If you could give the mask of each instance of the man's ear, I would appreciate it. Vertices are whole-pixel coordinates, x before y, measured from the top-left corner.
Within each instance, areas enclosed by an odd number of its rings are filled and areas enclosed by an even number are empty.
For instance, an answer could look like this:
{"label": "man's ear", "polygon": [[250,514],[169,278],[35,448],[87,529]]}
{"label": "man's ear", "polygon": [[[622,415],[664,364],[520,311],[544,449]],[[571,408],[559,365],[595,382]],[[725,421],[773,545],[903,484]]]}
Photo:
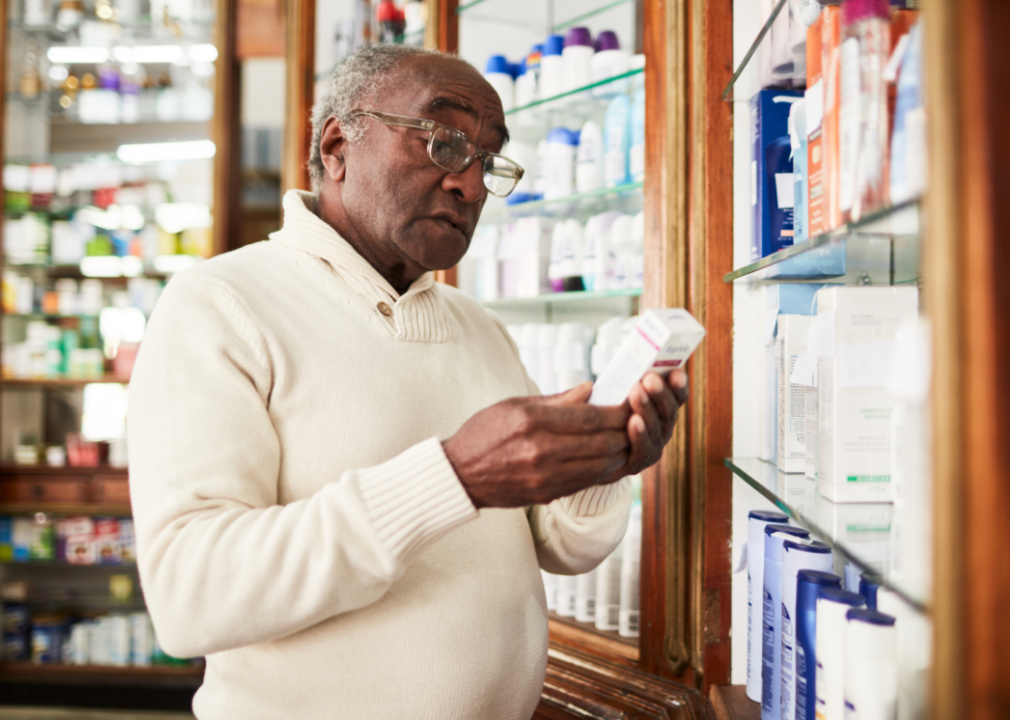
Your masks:
{"label": "man's ear", "polygon": [[327,175],[334,182],[339,182],[343,179],[346,168],[344,156],[347,145],[347,140],[343,133],[339,119],[331,115],[324,123],[320,140],[320,156]]}

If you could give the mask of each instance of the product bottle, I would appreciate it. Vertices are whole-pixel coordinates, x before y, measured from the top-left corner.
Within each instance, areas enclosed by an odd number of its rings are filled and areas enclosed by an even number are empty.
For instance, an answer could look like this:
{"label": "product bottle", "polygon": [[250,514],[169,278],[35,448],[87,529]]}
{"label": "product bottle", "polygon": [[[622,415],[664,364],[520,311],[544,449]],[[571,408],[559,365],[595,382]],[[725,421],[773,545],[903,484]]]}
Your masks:
{"label": "product bottle", "polygon": [[889,58],[890,40],[889,8],[887,0],[845,0],[842,5],[842,31],[840,81],[841,104],[840,109],[840,205],[844,221],[858,220],[862,215],[886,204],[888,184],[889,134],[887,106],[887,85],[882,75]]}
{"label": "product bottle", "polygon": [[771,511],[753,510],[748,516],[747,569],[748,591],[748,622],[747,626],[748,638],[747,675],[746,694],[752,701],[761,702],[761,667],[763,584],[765,527],[771,524],[786,524],[789,518],[783,513]]}
{"label": "product bottle", "polygon": [[584,124],[580,133],[576,162],[575,178],[576,188],[579,193],[589,192],[602,188],[604,183],[603,174],[604,167],[603,156],[603,133],[597,124],[590,120]]}
{"label": "product bottle", "polygon": [[807,207],[808,187],[807,158],[807,142],[805,101],[801,100],[791,106],[789,118],[789,131],[793,165],[794,199],[793,216],[794,244],[805,240],[808,236],[808,211]]}
{"label": "product bottle", "polygon": [[563,58],[564,38],[559,35],[551,35],[546,40],[543,47],[543,53],[541,60],[539,86],[539,100],[545,100],[557,96],[564,92],[565,86],[565,67]]}
{"label": "product bottle", "polygon": [[610,283],[610,289],[620,289],[630,287],[634,277],[635,247],[633,237],[633,220],[631,215],[621,214],[615,219],[610,231],[610,246],[615,255],[614,271]]}
{"label": "product bottle", "polygon": [[594,258],[593,268],[584,268],[584,276],[589,273],[593,275],[592,285],[593,289],[599,291],[613,289],[617,258],[616,250],[612,242],[611,233],[616,221],[620,217],[620,213],[613,211],[608,211],[596,216]]}
{"label": "product bottle", "polygon": [[23,97],[28,98],[33,98],[37,96],[41,90],[42,83],[39,57],[37,48],[34,42],[30,42],[21,63],[20,72],[20,92]]}
{"label": "product bottle", "polygon": [[579,132],[560,127],[551,130],[547,135],[546,166],[544,170],[544,199],[554,199],[564,197],[572,194],[574,190],[574,172],[576,151],[579,141]]}
{"label": "product bottle", "polygon": [[850,609],[864,606],[864,600],[860,595],[847,591],[828,588],[821,591],[816,602],[815,655],[815,709],[817,720],[846,720],[844,701],[844,674],[846,615]]}
{"label": "product bottle", "polygon": [[[596,38],[596,51],[591,60],[591,83],[597,83],[616,76],[629,72],[629,52],[621,49],[615,32],[608,30],[603,30]],[[624,81],[619,82],[612,82],[593,88],[592,97],[612,97],[623,90]]]}
{"label": "product bottle", "polygon": [[563,245],[563,252],[561,260],[561,267],[563,290],[569,292],[585,290],[582,280],[584,233],[583,227],[577,219],[571,218],[564,222],[565,241]]}
{"label": "product bottle", "polygon": [[559,616],[564,617],[575,617],[576,611],[576,590],[577,580],[575,576],[558,575],[557,580],[557,604],[556,611]]}
{"label": "product bottle", "polygon": [[597,247],[599,246],[599,220],[598,216],[591,216],[586,224],[584,235],[582,279],[584,288],[588,291],[593,291],[595,288],[595,268]]}
{"label": "product bottle", "polygon": [[645,220],[644,211],[636,214],[632,220],[632,243],[634,251],[634,258],[632,266],[632,274],[629,280],[629,287],[636,288],[642,288],[644,285],[644,248]]}
{"label": "product bottle", "polygon": [[61,31],[65,32],[77,27],[82,21],[84,17],[84,5],[82,0],[61,0],[57,14],[56,22],[57,28]]}
{"label": "product bottle", "polygon": [[515,85],[507,59],[501,55],[493,55],[488,58],[484,77],[499,95],[504,111],[507,112],[513,108],[514,104]]}
{"label": "product bottle", "polygon": [[517,107],[523,107],[535,101],[536,85],[535,73],[528,66],[525,57],[519,66],[519,73],[515,80],[514,87],[514,105]]}
{"label": "product bottle", "polygon": [[[632,182],[644,182],[645,168],[645,89],[644,74],[634,77],[632,82],[633,94],[631,113],[631,134],[629,154],[629,173]],[[636,55],[631,58],[630,69],[637,69],[644,68],[645,60],[645,55]]]}
{"label": "product bottle", "polygon": [[781,617],[783,561],[783,546],[785,541],[810,538],[806,530],[786,525],[769,524],[764,529],[765,539],[762,620],[762,689],[761,712],[762,720],[780,720],[781,663]]}
{"label": "product bottle", "polygon": [[548,144],[546,139],[543,139],[538,142],[536,149],[536,156],[535,173],[533,177],[533,199],[543,199],[546,192],[546,170],[548,163]]}
{"label": "product bottle", "polygon": [[881,584],[881,577],[866,572],[862,572],[859,577],[859,593],[865,600],[867,609],[872,610],[877,610],[877,592]]}
{"label": "product bottle", "polygon": [[795,716],[797,720],[815,720],[816,654],[816,601],[823,591],[830,588],[840,590],[841,579],[832,573],[813,570],[801,570],[798,575],[795,625],[796,629],[796,671]]}
{"label": "product bottle", "polygon": [[630,132],[631,109],[629,100],[626,95],[619,95],[610,102],[606,113],[604,127],[604,142],[605,146],[604,165],[604,182],[607,187],[615,187],[628,183],[628,164],[630,145]]}
{"label": "product bottle", "polygon": [[594,570],[576,577],[576,608],[575,617],[577,621],[582,622],[595,623],[596,613],[597,574],[599,570]]}
{"label": "product bottle", "polygon": [[49,24],[52,19],[52,9],[50,0],[25,0],[23,10],[23,21],[26,26],[43,26]]}
{"label": "product bottle", "polygon": [[591,68],[594,51],[591,33],[587,27],[571,27],[564,37],[563,58],[564,80],[564,92],[569,92],[588,85],[592,82]]}
{"label": "product bottle", "polygon": [[642,524],[642,508],[640,502],[636,502],[632,506],[629,524],[623,543],[619,615],[619,634],[624,637],[639,637],[640,601],[639,587],[640,583],[641,540]]}
{"label": "product bottle", "polygon": [[619,631],[620,585],[623,549],[623,541],[600,565],[596,571],[596,588],[595,625],[598,630],[607,631]]}
{"label": "product bottle", "polygon": [[846,614],[844,665],[844,693],[847,718],[895,718],[897,703],[897,639],[894,617],[868,609],[850,609]]}
{"label": "product bottle", "polygon": [[797,590],[798,575],[801,570],[815,570],[830,574],[832,567],[831,548],[824,543],[786,540],[783,545],[782,594],[780,611],[781,619],[780,717],[784,720],[795,720],[796,664]]}
{"label": "product bottle", "polygon": [[548,270],[548,277],[551,288],[553,292],[563,292],[564,288],[563,279],[563,266],[562,261],[566,251],[565,245],[568,238],[566,231],[564,222],[559,222],[553,228]]}

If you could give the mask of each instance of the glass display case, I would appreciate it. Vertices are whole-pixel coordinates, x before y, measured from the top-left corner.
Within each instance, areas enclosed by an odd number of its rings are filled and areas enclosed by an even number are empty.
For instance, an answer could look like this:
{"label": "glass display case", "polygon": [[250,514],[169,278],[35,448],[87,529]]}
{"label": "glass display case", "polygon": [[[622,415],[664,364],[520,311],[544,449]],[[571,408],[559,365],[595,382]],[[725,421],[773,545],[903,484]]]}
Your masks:
{"label": "glass display case", "polygon": [[1,683],[119,683],[172,686],[191,693],[203,673],[199,662],[169,658],[158,650],[144,607],[136,570],[128,488],[125,425],[127,386],[146,323],[168,278],[221,250],[227,217],[215,204],[229,181],[230,151],[222,141],[229,109],[220,104],[233,54],[231,4],[205,1],[141,2],[21,0],[4,4],[3,207],[0,343],[0,594],[4,616]]}

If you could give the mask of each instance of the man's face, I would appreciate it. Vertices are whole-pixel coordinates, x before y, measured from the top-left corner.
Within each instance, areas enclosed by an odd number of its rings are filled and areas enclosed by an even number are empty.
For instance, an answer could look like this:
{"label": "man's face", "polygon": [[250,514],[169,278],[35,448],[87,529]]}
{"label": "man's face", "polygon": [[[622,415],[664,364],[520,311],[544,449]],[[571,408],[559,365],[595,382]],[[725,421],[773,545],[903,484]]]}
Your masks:
{"label": "man's face", "polygon": [[[342,145],[345,173],[340,184],[340,196],[349,222],[361,240],[381,255],[385,263],[400,264],[409,276],[454,266],[465,254],[487,195],[479,160],[460,173],[450,173],[435,165],[427,155],[428,131],[388,126],[373,118],[363,117],[365,133],[360,141]],[[503,110],[497,93],[475,69],[455,59],[436,56],[423,56],[405,60],[397,69],[391,85],[375,97],[363,101],[361,109],[434,120],[465,133],[487,151],[500,152],[506,136]]]}

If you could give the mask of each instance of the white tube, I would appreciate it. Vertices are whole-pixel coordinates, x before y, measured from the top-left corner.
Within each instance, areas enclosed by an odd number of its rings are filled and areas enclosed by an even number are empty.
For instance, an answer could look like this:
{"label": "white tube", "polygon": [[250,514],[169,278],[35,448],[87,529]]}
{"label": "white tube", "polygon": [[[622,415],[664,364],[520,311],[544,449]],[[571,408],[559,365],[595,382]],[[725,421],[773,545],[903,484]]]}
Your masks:
{"label": "white tube", "polygon": [[575,576],[558,575],[557,578],[557,602],[556,611],[559,616],[566,617],[574,617],[576,612],[576,580]]}
{"label": "white tube", "polygon": [[847,621],[845,633],[844,689],[847,720],[893,720],[896,715],[897,687],[897,641],[894,617],[876,611],[853,609],[847,612]]}
{"label": "white tube", "polygon": [[863,599],[858,594],[839,590],[826,590],[818,597],[816,616],[816,680],[815,684],[816,700],[815,708],[817,720],[845,720],[844,695],[844,657],[846,618],[847,611],[863,604]]}
{"label": "white tube", "polygon": [[619,620],[619,635],[626,637],[639,637],[640,601],[639,585],[640,575],[642,510],[640,504],[636,502],[632,507],[628,529],[623,543],[622,556],[620,597]]}
{"label": "white tube", "polygon": [[623,547],[623,543],[605,559],[596,570],[596,596],[595,625],[597,629],[605,631],[619,631],[620,594]]}
{"label": "white tube", "polygon": [[764,562],[764,528],[769,524],[784,524],[788,522],[788,518],[784,513],[754,510],[749,513],[748,522],[747,560],[748,599],[747,640],[747,673],[746,694],[752,701],[761,702],[761,653],[762,629],[761,617]]}
{"label": "white tube", "polygon": [[575,617],[578,622],[595,623],[596,614],[597,570],[592,571],[576,576],[576,598]]}

